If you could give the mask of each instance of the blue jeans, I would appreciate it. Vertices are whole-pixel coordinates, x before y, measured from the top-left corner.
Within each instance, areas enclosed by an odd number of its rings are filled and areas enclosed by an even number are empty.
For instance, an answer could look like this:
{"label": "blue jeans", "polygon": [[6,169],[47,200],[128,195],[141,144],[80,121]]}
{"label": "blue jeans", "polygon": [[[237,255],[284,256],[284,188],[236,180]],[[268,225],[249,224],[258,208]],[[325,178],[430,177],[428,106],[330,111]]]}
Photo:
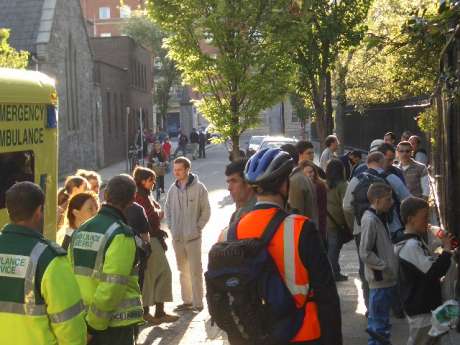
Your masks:
{"label": "blue jeans", "polygon": [[340,252],[343,245],[339,238],[338,231],[329,231],[327,234],[327,254],[333,270],[334,278],[336,278],[340,275],[341,271],[339,263]]}
{"label": "blue jeans", "polygon": [[[390,311],[393,300],[393,298],[395,287],[390,287],[388,288],[382,288],[370,289],[369,296],[369,307],[368,326],[368,330],[378,334],[389,341],[390,338],[390,332],[391,328],[390,319]],[[371,337],[368,341],[368,345],[379,345],[382,343]]]}

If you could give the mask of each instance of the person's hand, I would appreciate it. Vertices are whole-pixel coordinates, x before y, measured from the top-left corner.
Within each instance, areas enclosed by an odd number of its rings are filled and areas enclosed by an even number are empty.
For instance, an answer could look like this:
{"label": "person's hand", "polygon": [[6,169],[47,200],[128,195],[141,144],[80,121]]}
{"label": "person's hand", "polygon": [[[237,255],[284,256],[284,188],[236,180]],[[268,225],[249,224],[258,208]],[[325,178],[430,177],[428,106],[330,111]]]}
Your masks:
{"label": "person's hand", "polygon": [[451,251],[452,249],[452,242],[454,238],[454,235],[450,233],[446,233],[444,237],[441,240],[443,249],[446,251]]}
{"label": "person's hand", "polygon": [[93,337],[92,335],[88,333],[87,336],[87,343],[88,345],[91,341]]}

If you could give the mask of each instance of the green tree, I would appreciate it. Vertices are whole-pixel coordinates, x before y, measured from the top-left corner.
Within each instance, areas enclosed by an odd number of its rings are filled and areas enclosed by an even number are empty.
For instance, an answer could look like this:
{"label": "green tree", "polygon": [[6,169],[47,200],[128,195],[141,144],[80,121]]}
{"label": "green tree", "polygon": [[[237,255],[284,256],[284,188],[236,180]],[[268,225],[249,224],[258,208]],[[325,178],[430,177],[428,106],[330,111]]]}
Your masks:
{"label": "green tree", "polygon": [[135,11],[133,15],[123,27],[123,32],[127,35],[131,37],[137,42],[151,51],[154,56],[154,75],[155,81],[154,102],[157,106],[158,112],[161,119],[161,125],[165,128],[167,121],[168,109],[171,96],[170,95],[171,87],[180,83],[180,74],[176,67],[175,63],[168,56],[168,52],[162,45],[166,35],[147,15],[144,11]]}
{"label": "green tree", "polygon": [[27,67],[28,63],[29,53],[24,51],[18,51],[11,47],[8,42],[10,34],[8,29],[0,28],[0,67],[23,69]]}
{"label": "green tree", "polygon": [[365,21],[367,17],[368,10],[372,0],[343,0],[339,1],[309,0],[304,0],[301,7],[297,29],[298,44],[294,57],[297,67],[296,91],[305,101],[307,107],[313,107],[316,127],[321,144],[323,144],[325,137],[333,131],[332,85],[331,74],[334,68],[340,52],[356,45],[361,41],[366,31]]}
{"label": "green tree", "polygon": [[445,41],[443,34],[446,28],[441,20],[433,21],[437,14],[436,2],[429,0],[375,0],[369,12],[367,20],[368,31],[366,37],[355,52],[349,64],[346,80],[346,93],[349,102],[360,108],[370,104],[394,101],[416,96],[431,95],[437,81],[438,71],[439,55]]}
{"label": "green tree", "polygon": [[168,0],[149,0],[150,14],[168,35],[166,42],[170,57],[175,61],[182,74],[183,81],[193,87],[202,97],[197,103],[199,110],[224,137],[232,139],[234,156],[239,155],[239,137],[247,129],[257,125],[260,112],[272,106],[284,98],[288,90],[292,73],[292,60],[289,55],[292,39],[289,30],[293,23],[292,6],[292,0]]}

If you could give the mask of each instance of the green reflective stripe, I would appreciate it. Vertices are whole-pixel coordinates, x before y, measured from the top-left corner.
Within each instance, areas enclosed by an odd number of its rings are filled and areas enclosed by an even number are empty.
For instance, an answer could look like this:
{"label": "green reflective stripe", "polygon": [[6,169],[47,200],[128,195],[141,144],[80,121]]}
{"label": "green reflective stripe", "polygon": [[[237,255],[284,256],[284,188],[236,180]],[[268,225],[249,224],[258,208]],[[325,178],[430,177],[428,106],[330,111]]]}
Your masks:
{"label": "green reflective stripe", "polygon": [[111,237],[112,235],[120,226],[118,223],[113,223],[108,229],[105,233],[100,245],[99,250],[97,254],[95,263],[94,268],[95,270],[100,272],[102,271],[103,261],[105,254],[105,248],[107,243]]}
{"label": "green reflective stripe", "polygon": [[39,242],[33,247],[30,256],[30,260],[24,280],[24,299],[25,305],[29,308],[33,309],[36,305],[35,304],[35,279],[38,262],[40,258],[47,246],[46,244]]}
{"label": "green reflective stripe", "polygon": [[[141,312],[141,318],[143,315],[143,310],[139,311],[117,312],[108,312],[98,309],[94,304],[90,306],[89,310],[93,313],[98,317],[110,320],[125,320],[133,318],[138,318],[137,313],[134,317],[131,314]],[[128,308],[137,307],[142,308],[142,301],[140,297],[128,299],[121,301],[117,307],[119,309],[124,308]],[[125,318],[129,315],[130,314],[130,318]]]}
{"label": "green reflective stripe", "polygon": [[75,266],[74,269],[74,273],[78,275],[86,276],[92,278],[101,282],[114,283],[112,284],[127,285],[129,282],[129,277],[124,276],[115,274],[111,274],[101,273],[97,271],[87,267],[79,266]]}
{"label": "green reflective stripe", "polygon": [[76,275],[80,275],[89,277],[93,277],[94,274],[97,273],[97,272],[90,268],[82,266],[74,266],[74,272]]}
{"label": "green reflective stripe", "polygon": [[39,316],[46,316],[46,305],[28,305],[19,303],[11,302],[0,302],[0,312],[4,313],[8,313],[24,315]]}
{"label": "green reflective stripe", "polygon": [[90,306],[89,310],[96,316],[103,319],[109,320],[112,318],[113,314],[113,312],[108,312],[98,309],[94,304]]}
{"label": "green reflective stripe", "polygon": [[104,282],[115,284],[123,285],[127,285],[129,282],[129,278],[125,276],[114,274],[107,274],[103,273],[99,275],[98,276],[99,281]]}
{"label": "green reflective stripe", "polygon": [[110,319],[114,321],[118,321],[133,320],[138,319],[143,317],[143,310],[134,310],[136,311],[122,312],[113,314],[112,319]]}
{"label": "green reflective stripe", "polygon": [[84,309],[84,306],[82,301],[80,300],[79,302],[67,309],[61,312],[52,314],[49,315],[49,319],[54,323],[61,323],[69,320],[80,314]]}
{"label": "green reflective stripe", "polygon": [[136,298],[128,299],[122,301],[119,305],[118,307],[121,308],[129,308],[139,306],[137,307],[142,307],[142,301],[140,297]]}

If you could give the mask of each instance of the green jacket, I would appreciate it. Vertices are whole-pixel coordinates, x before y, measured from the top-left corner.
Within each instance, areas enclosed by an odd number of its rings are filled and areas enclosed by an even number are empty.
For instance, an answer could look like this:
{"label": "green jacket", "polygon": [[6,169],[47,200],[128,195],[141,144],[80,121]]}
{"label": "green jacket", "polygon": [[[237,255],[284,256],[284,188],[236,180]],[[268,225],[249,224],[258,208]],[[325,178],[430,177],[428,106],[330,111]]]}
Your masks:
{"label": "green jacket", "polygon": [[55,243],[47,240],[39,233],[31,229],[21,226],[10,224],[5,226],[0,235],[0,344],[43,345],[85,345],[87,332],[80,292],[68,261],[65,256],[66,252]]}
{"label": "green jacket", "polygon": [[333,189],[328,188],[327,197],[327,209],[328,213],[327,220],[327,231],[335,231],[339,230],[338,225],[342,226],[347,225],[350,230],[354,229],[353,228],[353,217],[349,214],[344,213],[342,203],[343,205],[343,200],[348,184],[346,181],[342,181]]}
{"label": "green jacket", "polygon": [[143,323],[143,313],[140,289],[138,283],[138,277],[136,273],[136,246],[133,232],[129,226],[125,224],[123,214],[118,210],[105,204],[96,216],[85,223],[73,234],[68,254],[82,294],[84,303],[88,310],[86,318],[90,333],[97,331],[103,331],[109,327],[119,327]]}

